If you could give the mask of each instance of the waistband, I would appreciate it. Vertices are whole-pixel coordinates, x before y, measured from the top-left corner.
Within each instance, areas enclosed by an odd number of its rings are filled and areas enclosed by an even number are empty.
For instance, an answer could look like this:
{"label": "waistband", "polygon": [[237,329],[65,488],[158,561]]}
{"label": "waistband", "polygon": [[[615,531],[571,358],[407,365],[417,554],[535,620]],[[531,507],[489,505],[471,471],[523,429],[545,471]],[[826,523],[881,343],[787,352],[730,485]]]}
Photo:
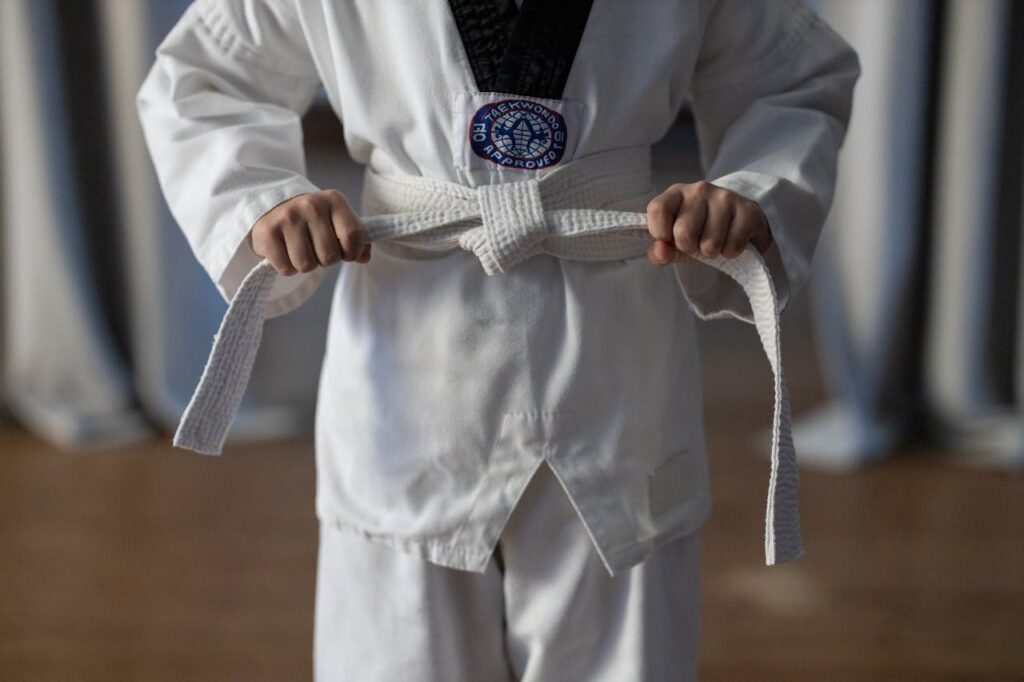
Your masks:
{"label": "waistband", "polygon": [[[650,190],[649,146],[621,148],[575,159],[538,178],[472,187],[424,177],[381,175],[366,169],[362,221],[370,242],[392,241],[432,250],[464,249],[477,255],[487,275],[496,275],[541,252],[566,259],[599,261],[633,257],[644,252],[650,241],[645,213],[608,208],[634,200]],[[798,508],[798,469],[792,440],[790,407],[782,367],[778,302],[768,267],[758,252],[750,245],[736,258],[692,256],[695,260],[717,269],[737,282],[750,300],[754,323],[775,378],[770,476],[765,525],[765,561],[770,566],[803,555]],[[174,434],[173,445],[205,454],[219,454],[248,382],[264,326],[263,305],[278,273],[265,259],[248,272],[224,316],[200,380]]]}

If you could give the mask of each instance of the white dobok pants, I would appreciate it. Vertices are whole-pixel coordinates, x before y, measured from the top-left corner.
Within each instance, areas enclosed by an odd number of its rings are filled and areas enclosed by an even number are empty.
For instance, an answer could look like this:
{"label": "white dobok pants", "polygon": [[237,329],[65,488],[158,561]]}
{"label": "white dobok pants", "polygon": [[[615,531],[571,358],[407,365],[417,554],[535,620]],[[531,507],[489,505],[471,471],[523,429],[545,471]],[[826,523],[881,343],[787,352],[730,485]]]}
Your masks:
{"label": "white dobok pants", "polygon": [[315,610],[314,670],[316,682],[580,682],[689,681],[697,678],[700,625],[699,592],[699,531],[673,541],[654,551],[643,563],[610,578],[569,499],[549,467],[541,465],[507,524],[485,573],[479,574],[442,567],[326,523],[321,523]]}

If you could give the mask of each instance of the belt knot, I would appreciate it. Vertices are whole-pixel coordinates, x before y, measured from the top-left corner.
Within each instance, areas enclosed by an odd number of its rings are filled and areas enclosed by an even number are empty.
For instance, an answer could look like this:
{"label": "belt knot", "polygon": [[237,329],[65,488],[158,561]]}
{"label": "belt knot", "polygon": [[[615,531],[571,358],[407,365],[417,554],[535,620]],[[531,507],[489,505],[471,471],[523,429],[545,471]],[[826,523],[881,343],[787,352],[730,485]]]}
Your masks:
{"label": "belt knot", "polygon": [[504,272],[518,263],[537,254],[540,245],[548,235],[548,227],[541,197],[539,180],[531,180],[483,185],[476,189],[485,238],[476,253],[487,273]]}
{"label": "belt knot", "polygon": [[[363,217],[370,241],[406,241],[432,250],[448,250],[457,246],[476,254],[488,275],[501,272],[539,253],[580,261],[609,261],[640,255],[649,237],[644,212],[611,210],[608,203],[646,193],[649,179],[648,147],[627,147],[576,159],[538,180],[491,184],[474,188],[420,177],[379,176],[367,167],[363,204],[378,214]],[[274,266],[265,258],[244,277],[214,338],[214,347],[173,439],[175,446],[213,454],[219,453],[247,385],[263,329],[266,302],[276,277]],[[765,559],[770,565],[802,555],[798,502],[799,473],[793,444],[788,396],[783,378],[777,298],[769,266],[751,245],[736,259],[693,257],[736,281],[750,301],[751,319],[756,326],[775,378],[775,401],[772,431],[771,474],[765,522]],[[687,293],[681,274],[683,265],[674,269],[679,286]],[[542,192],[551,210],[546,211],[541,199]]]}

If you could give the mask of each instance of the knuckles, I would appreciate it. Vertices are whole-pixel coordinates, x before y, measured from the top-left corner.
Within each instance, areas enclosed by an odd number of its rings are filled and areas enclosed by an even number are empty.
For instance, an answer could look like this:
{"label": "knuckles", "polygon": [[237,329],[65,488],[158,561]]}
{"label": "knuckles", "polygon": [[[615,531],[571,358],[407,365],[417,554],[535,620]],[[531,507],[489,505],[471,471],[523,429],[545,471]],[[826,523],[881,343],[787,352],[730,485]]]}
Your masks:
{"label": "knuckles", "polygon": [[667,205],[666,199],[661,195],[660,195],[649,202],[646,209],[649,216],[655,219],[667,218],[670,214]]}
{"label": "knuckles", "polygon": [[713,187],[715,188],[707,190],[707,194],[706,199],[708,203],[716,206],[716,208],[725,209],[735,206],[734,195],[730,192],[722,188]]}
{"label": "knuckles", "polygon": [[294,224],[300,221],[306,213],[303,207],[297,203],[290,203],[284,211],[278,224],[282,226],[289,224]]}
{"label": "knuckles", "polygon": [[687,186],[687,193],[697,198],[705,198],[711,195],[717,188],[709,182],[705,180],[699,180],[699,181],[692,183]]}
{"label": "knuckles", "polygon": [[269,244],[268,235],[268,231],[263,225],[256,225],[251,232],[251,244],[254,252],[259,255],[263,255],[267,253]]}
{"label": "knuckles", "polygon": [[[721,256],[732,259],[742,254],[748,242],[766,241],[767,222],[758,203],[723,187],[717,186],[705,179],[690,183],[673,183],[662,193],[650,200],[646,208],[651,234],[657,238],[671,237],[679,253],[689,255],[699,253],[706,257]],[[681,195],[682,205],[685,209],[680,216],[675,216],[669,208],[677,194]],[[700,222],[699,216],[705,211],[706,220]]]}
{"label": "knuckles", "polygon": [[348,201],[343,193],[335,189],[328,189],[316,192],[308,193],[296,196],[281,205],[279,219],[283,222],[302,222],[314,216],[329,214],[332,209],[338,207],[349,207]]}
{"label": "knuckles", "polygon": [[708,258],[718,256],[720,249],[720,241],[713,239],[708,239],[701,242],[700,249],[701,254]]}
{"label": "knuckles", "polygon": [[[319,267],[333,264],[343,260],[357,260],[367,239],[360,221],[347,218],[352,215],[346,196],[335,188],[294,196],[260,218],[252,228],[250,239],[253,250],[257,255],[269,259],[277,272],[284,276],[311,272]],[[288,250],[289,238],[294,245],[295,237],[309,233],[314,240],[325,235],[313,236],[312,229],[329,229],[337,247],[324,248],[322,253],[317,253],[315,248],[299,250],[307,252],[291,255]],[[343,209],[340,213],[345,219],[337,220],[339,208]]]}
{"label": "knuckles", "polygon": [[336,251],[333,251],[325,255],[322,261],[321,265],[331,265],[336,263],[342,260],[343,256],[340,250]]}
{"label": "knuckles", "polygon": [[364,233],[361,225],[357,222],[349,220],[345,220],[336,226],[339,238],[344,242],[358,239],[362,239]]}
{"label": "knuckles", "polygon": [[306,257],[296,259],[297,263],[293,261],[293,265],[300,271],[298,272],[307,273],[313,271],[319,266],[319,263],[313,259]]}
{"label": "knuckles", "polygon": [[337,205],[348,205],[347,199],[343,193],[336,189],[328,189],[321,193],[328,204]]}
{"label": "knuckles", "polygon": [[673,229],[673,236],[677,249],[687,254],[692,253],[697,249],[697,242],[700,235],[700,227],[692,221],[681,221],[676,223]]}

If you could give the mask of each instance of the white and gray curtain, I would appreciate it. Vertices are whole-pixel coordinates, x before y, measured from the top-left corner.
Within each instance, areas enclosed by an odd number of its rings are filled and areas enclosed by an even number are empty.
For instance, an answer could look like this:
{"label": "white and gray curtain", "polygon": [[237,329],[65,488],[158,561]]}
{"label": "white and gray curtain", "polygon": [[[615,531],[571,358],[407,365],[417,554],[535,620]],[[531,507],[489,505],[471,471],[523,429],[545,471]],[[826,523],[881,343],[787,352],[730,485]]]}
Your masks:
{"label": "white and gray curtain", "polygon": [[[202,369],[209,346],[226,306],[197,262],[164,205],[145,149],[133,98],[152,61],[154,49],[189,3],[183,0],[0,0],[0,224],[2,228],[2,401],[5,409],[32,433],[67,449],[99,447],[173,430]],[[300,312],[268,322],[257,366],[230,441],[298,434],[310,429],[331,287],[328,283]],[[333,186],[348,186],[357,174],[339,172],[336,158],[327,174]]]}
{"label": "white and gray curtain", "polygon": [[798,422],[797,445],[804,463],[833,467],[858,466],[912,443],[940,446],[963,461],[1013,468],[1024,465],[1024,343],[1021,286],[1024,167],[1024,3],[1007,0],[821,0],[819,10],[860,53],[863,70],[841,166],[836,201],[816,260],[812,287],[819,347],[833,399]]}
{"label": "white and gray curtain", "polygon": [[[859,50],[863,65],[833,213],[816,259],[813,291],[818,342],[830,398],[797,424],[798,449],[805,464],[854,467],[915,443],[940,443],[966,461],[1008,466],[1024,465],[1021,394],[1024,387],[1024,344],[1021,275],[1024,121],[1024,3],[1007,0],[813,0],[812,4]],[[133,100],[157,45],[187,5],[187,0],[0,0],[0,257],[2,261],[0,320],[0,403],[18,422],[42,438],[71,449],[105,446],[173,430],[195,384],[225,305],[195,259],[163,204],[137,122]],[[310,433],[331,285],[328,281],[301,310],[269,321],[249,390],[230,437],[233,442]],[[307,150],[313,181],[358,197],[359,170],[342,158],[340,133],[329,126]],[[321,100],[310,117],[331,117]]]}

